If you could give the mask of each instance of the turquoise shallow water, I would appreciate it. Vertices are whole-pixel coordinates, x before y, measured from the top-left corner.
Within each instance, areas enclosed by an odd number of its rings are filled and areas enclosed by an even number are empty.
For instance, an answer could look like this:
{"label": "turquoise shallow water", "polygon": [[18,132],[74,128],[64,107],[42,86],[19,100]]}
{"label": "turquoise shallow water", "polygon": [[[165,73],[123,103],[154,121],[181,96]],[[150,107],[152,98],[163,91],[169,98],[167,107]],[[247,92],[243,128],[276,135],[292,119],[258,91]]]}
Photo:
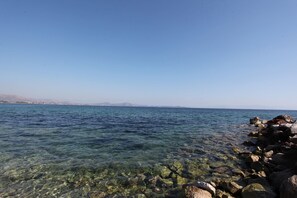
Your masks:
{"label": "turquoise shallow water", "polygon": [[[182,183],[194,181],[198,179],[208,179],[229,177],[221,171],[216,171],[218,167],[226,166],[224,173],[233,170],[242,166],[240,160],[235,157],[232,151],[232,146],[243,147],[241,143],[247,139],[246,134],[252,129],[247,124],[250,117],[259,116],[264,119],[271,119],[277,115],[287,113],[297,118],[297,111],[230,110],[210,109],[164,108],[103,107],[79,106],[23,105],[0,105],[0,197],[10,196],[31,197],[41,196],[46,197],[71,197],[148,196],[172,196],[177,194]],[[182,169],[175,171],[164,181],[158,178],[162,172],[164,167],[170,167],[179,163]]]}

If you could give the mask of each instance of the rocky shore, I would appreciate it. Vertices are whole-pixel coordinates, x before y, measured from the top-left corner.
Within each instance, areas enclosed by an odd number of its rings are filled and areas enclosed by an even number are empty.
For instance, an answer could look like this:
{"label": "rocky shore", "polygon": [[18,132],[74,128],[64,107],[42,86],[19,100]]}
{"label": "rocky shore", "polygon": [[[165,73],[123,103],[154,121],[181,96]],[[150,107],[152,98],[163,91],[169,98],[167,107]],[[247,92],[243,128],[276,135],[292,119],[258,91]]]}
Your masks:
{"label": "rocky shore", "polygon": [[186,198],[209,198],[213,197],[222,198],[240,197],[247,198],[255,198],[259,197],[264,198],[272,198],[276,197],[285,198],[297,198],[297,121],[288,115],[281,115],[269,120],[262,120],[258,117],[250,118],[250,124],[255,126],[255,130],[249,133],[250,140],[243,143],[244,145],[249,147],[249,150],[243,151],[238,148],[234,147],[233,150],[245,163],[245,168],[237,171],[241,178],[234,180],[223,180],[207,182],[201,181],[183,186]]}

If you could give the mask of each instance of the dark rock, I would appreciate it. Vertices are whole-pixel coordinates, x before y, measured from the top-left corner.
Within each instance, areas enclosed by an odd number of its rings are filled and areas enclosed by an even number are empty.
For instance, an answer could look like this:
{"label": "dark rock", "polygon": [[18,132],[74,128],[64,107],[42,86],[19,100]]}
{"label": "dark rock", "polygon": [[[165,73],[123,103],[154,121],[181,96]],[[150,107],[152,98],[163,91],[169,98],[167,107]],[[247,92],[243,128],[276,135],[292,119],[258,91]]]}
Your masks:
{"label": "dark rock", "polygon": [[243,144],[245,146],[256,146],[256,144],[254,142],[250,141],[244,141]]}
{"label": "dark rock", "polygon": [[284,181],[283,182],[280,188],[280,198],[297,198],[297,175],[293,175],[293,176]]}
{"label": "dark rock", "polygon": [[238,169],[232,169],[232,173],[236,175],[240,175],[241,177],[245,177],[246,176],[244,172],[242,170]]}
{"label": "dark rock", "polygon": [[289,142],[291,142],[295,144],[297,144],[297,135],[295,135],[289,139]]}
{"label": "dark rock", "polygon": [[211,193],[206,190],[199,188],[195,186],[187,186],[185,190],[185,192],[186,198],[212,198],[212,197]]}
{"label": "dark rock", "polygon": [[250,119],[250,124],[255,124],[259,122],[261,123],[261,121],[259,117],[255,117]]}
{"label": "dark rock", "polygon": [[260,157],[257,155],[251,154],[246,160],[246,162],[251,163],[256,162],[260,160]]}
{"label": "dark rock", "polygon": [[286,115],[280,115],[276,117],[271,120],[270,120],[266,123],[270,125],[273,124],[283,124],[290,123],[294,123],[296,120],[291,117],[292,116]]}
{"label": "dark rock", "polygon": [[221,187],[225,190],[231,193],[231,194],[235,194],[239,192],[243,187],[239,185],[235,182],[231,181],[232,182],[228,182],[224,181],[220,183],[220,187]]}
{"label": "dark rock", "polygon": [[266,125],[262,124],[262,122],[257,122],[256,124],[255,122],[255,127],[257,127],[261,129],[265,128],[265,126]]}
{"label": "dark rock", "polygon": [[258,172],[261,171],[263,171],[265,168],[264,164],[258,161],[254,162],[251,163],[251,168]]}
{"label": "dark rock", "polygon": [[268,158],[271,158],[273,154],[273,150],[271,150],[269,151],[264,153],[264,156]]}
{"label": "dark rock", "polygon": [[262,185],[263,186],[269,186],[269,183],[266,178],[260,177],[256,177],[258,178],[246,178],[244,179],[247,184],[258,183]]}
{"label": "dark rock", "polygon": [[254,149],[253,154],[261,156],[259,155],[262,155],[262,151],[263,152],[261,148],[258,146],[257,146],[255,150]]}
{"label": "dark rock", "polygon": [[279,189],[281,185],[283,182],[284,181],[290,177],[294,175],[293,171],[289,169],[286,169],[286,170],[275,172],[272,173],[269,177],[272,185],[275,189]]}
{"label": "dark rock", "polygon": [[241,193],[243,198],[272,198],[276,197],[276,195],[269,187],[261,185],[262,184],[257,183],[253,183],[248,185],[242,189],[242,193]]}
{"label": "dark rock", "polygon": [[218,198],[233,198],[230,194],[224,191],[218,189],[215,197]]}
{"label": "dark rock", "polygon": [[259,132],[255,131],[253,131],[249,133],[248,136],[253,137],[258,137],[259,136]]}
{"label": "dark rock", "polygon": [[287,161],[285,158],[283,153],[276,153],[276,154],[272,156],[272,158],[271,162],[275,164],[286,164],[286,160]]}

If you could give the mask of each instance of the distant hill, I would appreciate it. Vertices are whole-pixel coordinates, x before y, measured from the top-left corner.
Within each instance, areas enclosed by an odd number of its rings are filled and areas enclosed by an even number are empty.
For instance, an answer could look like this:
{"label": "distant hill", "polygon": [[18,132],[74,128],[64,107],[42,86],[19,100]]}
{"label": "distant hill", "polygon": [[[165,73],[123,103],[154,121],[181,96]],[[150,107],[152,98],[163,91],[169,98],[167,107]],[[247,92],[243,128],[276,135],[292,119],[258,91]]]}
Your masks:
{"label": "distant hill", "polygon": [[20,96],[14,95],[12,95],[0,94],[0,103],[28,103],[28,104],[32,103],[32,101],[26,98]]}
{"label": "distant hill", "polygon": [[67,102],[59,102],[52,100],[39,100],[35,99],[27,98],[20,96],[16,95],[0,94],[0,104],[71,104]]}
{"label": "distant hill", "polygon": [[0,94],[0,104],[46,104],[65,105],[85,105],[104,106],[136,106],[136,105],[129,103],[107,103],[109,102],[101,103],[95,103],[91,104],[81,103],[73,103],[69,102],[52,100],[44,99],[35,99],[27,98],[20,96],[16,95]]}

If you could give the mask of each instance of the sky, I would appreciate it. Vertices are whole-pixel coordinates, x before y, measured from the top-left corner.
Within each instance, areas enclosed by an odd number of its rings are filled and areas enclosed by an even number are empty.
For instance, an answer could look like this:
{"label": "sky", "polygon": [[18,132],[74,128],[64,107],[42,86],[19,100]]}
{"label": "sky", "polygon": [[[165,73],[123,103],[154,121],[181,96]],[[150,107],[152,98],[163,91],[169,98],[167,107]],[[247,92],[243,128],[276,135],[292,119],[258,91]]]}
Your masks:
{"label": "sky", "polygon": [[247,1],[229,0],[178,0],[107,0],[86,1],[80,0],[55,0],[35,1],[1,0],[0,5],[0,94],[11,94],[40,99],[54,99],[64,101],[87,103],[109,102],[114,103],[127,102],[140,105],[230,108],[252,108],[297,109],[297,11],[297,0],[251,0]]}

